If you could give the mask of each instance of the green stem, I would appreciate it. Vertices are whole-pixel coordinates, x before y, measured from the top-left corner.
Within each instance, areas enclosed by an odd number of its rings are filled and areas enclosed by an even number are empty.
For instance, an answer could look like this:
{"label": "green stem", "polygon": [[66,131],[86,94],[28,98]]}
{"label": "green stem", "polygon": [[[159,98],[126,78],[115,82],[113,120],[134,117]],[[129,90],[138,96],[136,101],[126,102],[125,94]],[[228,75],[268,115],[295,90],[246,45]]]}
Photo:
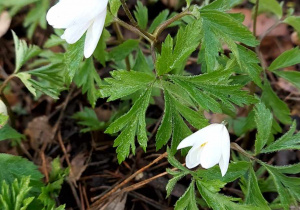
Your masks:
{"label": "green stem", "polygon": [[156,29],[153,34],[153,35],[155,38],[156,41],[158,37],[162,32],[162,31],[168,27],[169,25],[178,20],[187,15],[192,15],[192,13],[188,10],[186,10],[181,13],[180,13],[164,22],[156,28]]}
{"label": "green stem", "polygon": [[153,41],[153,37],[152,34],[151,34],[144,30],[139,27],[137,22],[134,18],[129,9],[125,1],[126,0],[121,0],[122,6],[124,10],[132,25],[136,28],[147,37],[151,40]]}
{"label": "green stem", "polygon": [[149,34],[145,34],[137,28],[123,21],[116,17],[114,17],[114,21],[120,25],[121,26],[139,35],[144,38],[149,42],[153,42],[155,38],[154,39],[153,35]]}

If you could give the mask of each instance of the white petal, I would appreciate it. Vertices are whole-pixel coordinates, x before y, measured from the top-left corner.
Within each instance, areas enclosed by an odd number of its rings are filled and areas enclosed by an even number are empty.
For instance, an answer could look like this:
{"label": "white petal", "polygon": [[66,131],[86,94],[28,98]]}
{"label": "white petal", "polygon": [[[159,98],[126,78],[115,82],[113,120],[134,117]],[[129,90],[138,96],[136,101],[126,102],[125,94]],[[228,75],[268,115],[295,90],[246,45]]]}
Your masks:
{"label": "white petal", "polygon": [[215,139],[210,139],[212,140],[208,141],[206,145],[205,145],[201,154],[200,161],[202,167],[207,169],[212,167],[217,164],[218,164],[221,158],[221,146],[220,141],[219,141]]}
{"label": "white petal", "polygon": [[94,18],[105,10],[107,6],[108,0],[100,0],[102,1],[96,0],[62,0],[50,9],[47,14],[46,18],[49,24],[56,28],[66,28],[86,22],[88,22]]}
{"label": "white petal", "polygon": [[188,147],[192,146],[197,144],[198,145],[204,144],[207,140],[207,138],[205,136],[205,132],[203,132],[203,129],[200,130],[192,134],[181,141],[177,148],[177,150]]}
{"label": "white petal", "polygon": [[7,107],[6,106],[2,100],[0,100],[0,113],[2,113],[4,115],[8,115],[7,111]]}
{"label": "white petal", "polygon": [[228,169],[229,162],[230,158],[230,138],[229,133],[226,127],[224,126],[222,130],[221,149],[222,156],[219,163],[222,175],[223,176],[225,175]]}
{"label": "white petal", "polygon": [[75,25],[66,29],[64,33],[61,37],[61,38],[66,40],[68,44],[73,44],[78,41],[87,30],[90,27],[91,23],[89,22],[87,23]]}
{"label": "white petal", "polygon": [[100,38],[104,27],[106,15],[106,10],[104,10],[94,21],[94,22],[89,28],[87,32],[85,41],[84,54],[85,58],[89,58],[93,53],[97,46],[98,42]]}
{"label": "white petal", "polygon": [[192,147],[189,151],[186,157],[186,164],[187,168],[191,169],[192,168],[193,168],[200,164],[200,160],[201,150],[199,147]]}

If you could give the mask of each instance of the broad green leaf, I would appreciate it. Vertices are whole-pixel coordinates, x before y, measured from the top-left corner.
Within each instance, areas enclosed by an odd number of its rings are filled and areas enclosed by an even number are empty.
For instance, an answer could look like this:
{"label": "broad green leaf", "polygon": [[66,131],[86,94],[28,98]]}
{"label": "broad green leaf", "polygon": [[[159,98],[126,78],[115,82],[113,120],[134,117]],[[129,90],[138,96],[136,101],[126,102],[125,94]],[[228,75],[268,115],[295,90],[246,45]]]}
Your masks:
{"label": "broad green leaf", "polygon": [[273,90],[269,83],[270,82],[265,81],[263,88],[262,101],[267,107],[271,109],[278,120],[284,124],[291,124],[292,121],[290,115],[290,111],[286,103],[280,99],[277,95]]}
{"label": "broad green leaf", "polygon": [[120,134],[115,140],[114,147],[117,147],[116,153],[117,151],[118,162],[120,163],[126,159],[130,153],[130,147],[134,155],[135,153],[135,136],[137,136],[138,143],[145,151],[147,146],[148,139],[146,129],[146,121],[145,117],[146,111],[148,107],[152,91],[152,87],[149,87],[140,97],[134,104],[130,110],[124,115],[119,118],[115,121],[107,128],[105,132],[111,134],[116,133],[122,130]]}
{"label": "broad green leaf", "polygon": [[290,16],[286,18],[283,22],[290,25],[294,28],[295,28],[295,29],[298,33],[299,35],[300,33],[300,16]]}
{"label": "broad green leaf", "polygon": [[[266,12],[268,12],[276,15],[278,19],[282,19],[281,18],[283,14],[282,7],[278,1],[276,0],[260,0],[259,2],[258,13],[260,14]],[[255,4],[256,2],[256,0],[250,0],[251,3]],[[255,11],[255,6],[254,9]]]}
{"label": "broad green leaf", "polygon": [[193,180],[190,185],[186,191],[177,201],[175,205],[175,210],[188,210],[192,209],[194,210],[198,209],[196,202],[195,193],[195,184]]}
{"label": "broad green leaf", "polygon": [[105,80],[108,84],[109,85],[104,85],[100,87],[99,92],[100,96],[103,97],[109,97],[107,101],[111,101],[127,96],[140,90],[144,90],[148,87],[155,82],[155,78],[154,74],[150,74],[141,72],[134,71],[118,70],[119,71],[114,71],[110,72],[110,73],[113,78],[106,78]]}
{"label": "broad green leaf", "polygon": [[137,4],[135,8],[136,10],[134,11],[134,15],[137,20],[138,24],[141,29],[146,29],[148,22],[148,9],[147,7],[143,5],[141,1],[137,1]]}
{"label": "broad green leaf", "polygon": [[[186,61],[193,51],[199,46],[200,42],[200,38],[199,34],[201,29],[201,21],[194,21],[189,24],[184,28],[180,28],[177,34],[175,42],[173,40],[170,35],[166,39],[162,45],[161,54],[157,56],[156,68],[158,75],[162,75],[168,73],[173,70],[178,74],[184,67]],[[175,46],[172,46],[174,42]]]}
{"label": "broad green leaf", "polygon": [[139,45],[139,41],[138,40],[128,39],[123,43],[114,48],[109,52],[109,56],[112,60],[117,61],[123,60],[124,59],[133,51],[137,49]]}
{"label": "broad green leaf", "polygon": [[64,56],[64,62],[65,66],[64,70],[65,74],[66,82],[68,85],[72,82],[75,75],[80,66],[80,64],[83,58],[84,50],[84,45],[85,37],[84,35],[81,39],[74,44],[69,45]]}
{"label": "broad green leaf", "polygon": [[277,151],[281,150],[298,149],[296,150],[300,149],[300,133],[298,133],[294,135],[294,133],[296,129],[296,123],[294,122],[291,127],[289,131],[286,133],[280,138],[261,151],[264,153],[274,152]]}
{"label": "broad green leaf", "polygon": [[35,165],[31,162],[26,159],[16,156],[5,154],[0,154],[0,180],[5,181],[8,185],[12,184],[15,179],[22,179],[22,177],[30,176],[30,185],[28,186],[32,187],[32,189],[30,193],[30,195],[35,195],[40,192],[40,189],[43,185],[41,180],[43,176],[38,170],[37,166]]}
{"label": "broad green leaf", "polygon": [[[300,72],[296,71],[275,71],[277,70],[273,71],[273,73],[274,73],[282,78],[286,80],[292,84],[299,89],[300,89]],[[299,55],[300,57],[300,54]]]}
{"label": "broad green leaf", "polygon": [[9,116],[5,114],[1,113],[0,114],[0,129],[4,128],[3,127],[7,122],[9,118]]}
{"label": "broad green leaf", "polygon": [[16,60],[15,68],[14,72],[17,73],[24,64],[30,59],[38,55],[41,51],[39,47],[33,45],[29,45],[29,47],[24,40],[19,40],[19,39],[15,33],[16,32],[12,31],[15,46]]}
{"label": "broad green leaf", "polygon": [[98,91],[96,87],[101,85],[103,83],[102,82],[94,66],[93,59],[89,58],[90,59],[86,59],[83,65],[79,70],[75,76],[74,81],[77,86],[82,88],[82,92],[83,94],[87,93],[87,96],[88,100],[93,108],[95,107],[97,99],[98,99]]}
{"label": "broad green leaf", "polygon": [[255,111],[255,120],[257,127],[257,131],[255,143],[255,153],[258,154],[259,154],[262,149],[266,144],[271,137],[271,133],[273,117],[269,109],[267,109],[263,103],[260,103],[256,105],[254,109]]}
{"label": "broad green leaf", "polygon": [[230,197],[217,193],[219,191],[216,189],[223,187],[222,183],[217,184],[219,183],[217,181],[205,183],[205,181],[203,181],[197,180],[196,184],[199,191],[201,195],[206,202],[209,206],[210,207],[215,210],[233,209],[246,210],[259,210],[259,208],[249,205],[244,205],[233,202],[233,201],[237,199]]}
{"label": "broad green leaf", "polygon": [[279,57],[275,59],[269,67],[268,69],[271,71],[273,71],[277,69],[283,68],[295,65],[300,63],[300,50],[298,47],[290,50],[286,51],[279,56]]}
{"label": "broad green leaf", "polygon": [[223,51],[222,46],[222,42],[226,43],[229,47],[237,59],[239,64],[241,65],[239,58],[239,52],[237,46],[235,42],[240,42],[246,45],[250,46],[254,46],[258,43],[255,38],[246,26],[245,26],[239,21],[234,18],[230,15],[226,13],[216,10],[210,10],[204,9],[200,11],[202,20],[201,35],[201,52],[198,56],[204,56],[207,68],[209,72],[214,70],[218,67],[218,63],[217,59],[219,52]]}
{"label": "broad green leaf", "polygon": [[86,107],[84,107],[83,111],[75,113],[72,117],[74,119],[78,120],[78,124],[87,127],[80,130],[80,131],[84,133],[94,131],[101,130],[105,128],[106,124],[105,122],[100,122],[94,110]]}
{"label": "broad green leaf", "polygon": [[110,12],[111,12],[113,16],[117,16],[120,6],[122,5],[120,0],[109,0]]}

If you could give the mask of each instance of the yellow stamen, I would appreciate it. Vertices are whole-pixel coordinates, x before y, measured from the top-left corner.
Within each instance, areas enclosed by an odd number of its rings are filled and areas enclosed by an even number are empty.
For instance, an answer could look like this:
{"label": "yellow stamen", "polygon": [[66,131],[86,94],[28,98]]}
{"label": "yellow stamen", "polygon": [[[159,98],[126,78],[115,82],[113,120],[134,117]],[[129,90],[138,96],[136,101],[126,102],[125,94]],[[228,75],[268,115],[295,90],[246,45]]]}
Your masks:
{"label": "yellow stamen", "polygon": [[207,143],[206,141],[205,143],[203,143],[200,147],[200,148],[204,147]]}

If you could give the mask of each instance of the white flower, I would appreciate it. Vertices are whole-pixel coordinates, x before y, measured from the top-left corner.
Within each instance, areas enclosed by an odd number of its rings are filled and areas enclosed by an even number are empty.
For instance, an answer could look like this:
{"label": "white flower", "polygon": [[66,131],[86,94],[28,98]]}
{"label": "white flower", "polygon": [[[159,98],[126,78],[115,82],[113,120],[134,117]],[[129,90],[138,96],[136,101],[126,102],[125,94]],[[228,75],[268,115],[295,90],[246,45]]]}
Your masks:
{"label": "white flower", "polygon": [[55,28],[62,29],[66,29],[64,33],[61,38],[66,40],[68,44],[73,44],[79,40],[84,34],[87,30],[85,41],[84,52],[84,56],[87,58],[91,56],[96,48],[104,27],[107,9],[108,0],[61,0],[49,10],[46,18],[49,24]]}
{"label": "white flower", "polygon": [[181,149],[183,148],[192,146],[188,153],[186,157],[186,166],[189,168],[193,168],[200,164],[203,168],[207,169],[212,167],[217,164],[219,164],[221,171],[223,177],[226,173],[228,168],[230,156],[230,138],[229,133],[227,129],[224,124],[212,124],[202,129],[182,140],[177,149]]}
{"label": "white flower", "polygon": [[7,116],[8,115],[7,108],[3,101],[1,99],[0,102],[0,113]]}

